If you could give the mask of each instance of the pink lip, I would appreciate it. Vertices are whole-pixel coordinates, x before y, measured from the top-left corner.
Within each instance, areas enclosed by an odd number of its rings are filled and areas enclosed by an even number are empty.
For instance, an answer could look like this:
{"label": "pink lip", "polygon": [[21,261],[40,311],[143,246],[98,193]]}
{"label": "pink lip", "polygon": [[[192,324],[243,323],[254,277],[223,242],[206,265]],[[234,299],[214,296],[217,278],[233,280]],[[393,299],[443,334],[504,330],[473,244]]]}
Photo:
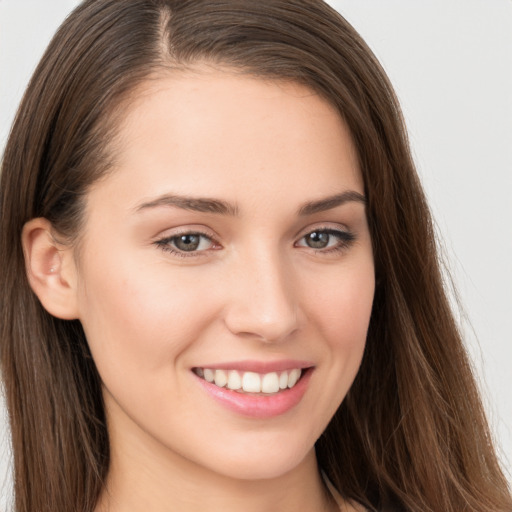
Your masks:
{"label": "pink lip", "polygon": [[[307,389],[311,375],[314,369],[310,368],[304,372],[301,378],[293,388],[284,390],[272,395],[245,394],[225,388],[221,388],[201,378],[194,374],[196,378],[205,391],[215,400],[230,410],[244,416],[263,419],[278,416],[287,412],[297,405],[303,397]],[[232,366],[223,366],[219,368],[236,369]],[[293,368],[298,366],[287,366],[285,369]]]}
{"label": "pink lip", "polygon": [[218,369],[244,371],[249,371],[261,374],[289,370],[296,368],[303,369],[314,366],[313,362],[306,361],[294,360],[288,359],[290,360],[269,361],[267,362],[251,360],[225,362],[218,364],[199,366],[198,367],[203,369],[207,368],[213,370]]}

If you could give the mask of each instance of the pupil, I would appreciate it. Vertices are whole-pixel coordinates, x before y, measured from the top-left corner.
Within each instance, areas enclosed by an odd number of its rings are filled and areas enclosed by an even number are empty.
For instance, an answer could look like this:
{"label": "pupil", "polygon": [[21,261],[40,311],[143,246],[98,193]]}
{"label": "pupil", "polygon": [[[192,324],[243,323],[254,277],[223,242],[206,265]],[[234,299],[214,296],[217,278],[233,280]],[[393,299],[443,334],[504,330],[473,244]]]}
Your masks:
{"label": "pupil", "polygon": [[199,245],[200,241],[200,237],[198,235],[188,234],[177,237],[175,243],[177,248],[184,251],[191,251],[196,250]]}
{"label": "pupil", "polygon": [[312,232],[308,237],[308,245],[312,248],[324,248],[328,245],[329,239],[329,234],[322,232]]}

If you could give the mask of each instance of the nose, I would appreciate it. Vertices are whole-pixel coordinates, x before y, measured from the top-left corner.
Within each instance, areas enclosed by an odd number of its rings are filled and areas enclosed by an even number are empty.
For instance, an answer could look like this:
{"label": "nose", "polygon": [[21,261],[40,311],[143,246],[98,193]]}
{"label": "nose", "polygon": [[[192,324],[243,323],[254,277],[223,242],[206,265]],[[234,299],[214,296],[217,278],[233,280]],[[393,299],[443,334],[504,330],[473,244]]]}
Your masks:
{"label": "nose", "polygon": [[274,343],[286,340],[298,327],[298,304],[294,281],[291,270],[275,250],[275,255],[267,252],[241,257],[235,271],[231,273],[229,281],[230,299],[225,316],[225,322],[228,329],[235,335],[256,339],[268,343]]}

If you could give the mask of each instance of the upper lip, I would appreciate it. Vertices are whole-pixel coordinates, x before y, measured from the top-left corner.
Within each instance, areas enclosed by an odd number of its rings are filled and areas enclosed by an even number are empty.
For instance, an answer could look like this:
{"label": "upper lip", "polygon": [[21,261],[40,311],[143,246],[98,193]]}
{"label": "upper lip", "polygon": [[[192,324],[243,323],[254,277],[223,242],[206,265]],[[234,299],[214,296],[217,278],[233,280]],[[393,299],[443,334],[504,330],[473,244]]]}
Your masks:
{"label": "upper lip", "polygon": [[308,368],[314,366],[312,362],[308,361],[287,359],[286,360],[268,361],[246,360],[222,362],[223,363],[208,364],[195,366],[195,368],[210,369],[235,370],[245,372],[253,372],[262,374],[289,370],[297,368],[302,369]]}

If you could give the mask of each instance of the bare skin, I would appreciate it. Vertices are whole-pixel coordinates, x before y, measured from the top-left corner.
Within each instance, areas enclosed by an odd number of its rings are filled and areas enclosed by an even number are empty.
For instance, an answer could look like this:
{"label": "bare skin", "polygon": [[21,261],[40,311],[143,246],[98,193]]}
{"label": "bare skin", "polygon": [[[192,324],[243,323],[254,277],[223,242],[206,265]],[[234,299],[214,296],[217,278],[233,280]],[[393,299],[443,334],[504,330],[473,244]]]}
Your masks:
{"label": "bare skin", "polygon": [[[88,192],[85,225],[78,254],[71,248],[52,253],[45,223],[32,222],[25,230],[25,243],[53,264],[47,282],[54,287],[50,294],[42,284],[38,296],[53,315],[81,320],[103,384],[111,447],[111,463],[107,484],[96,511],[122,512],[203,512],[269,512],[358,510],[348,503],[336,504],[319,474],[314,445],[350,388],[362,360],[374,291],[374,264],[364,204],[364,188],[351,136],[337,112],[311,91],[299,85],[270,83],[222,70],[203,69],[181,75],[159,78],[147,84],[127,107],[127,116],[119,128],[113,171]],[[228,397],[240,392],[205,381],[204,368],[243,372],[257,364],[262,377],[301,366],[301,379],[288,388],[259,394],[256,410],[242,401],[234,408],[215,398],[217,388]]]}

